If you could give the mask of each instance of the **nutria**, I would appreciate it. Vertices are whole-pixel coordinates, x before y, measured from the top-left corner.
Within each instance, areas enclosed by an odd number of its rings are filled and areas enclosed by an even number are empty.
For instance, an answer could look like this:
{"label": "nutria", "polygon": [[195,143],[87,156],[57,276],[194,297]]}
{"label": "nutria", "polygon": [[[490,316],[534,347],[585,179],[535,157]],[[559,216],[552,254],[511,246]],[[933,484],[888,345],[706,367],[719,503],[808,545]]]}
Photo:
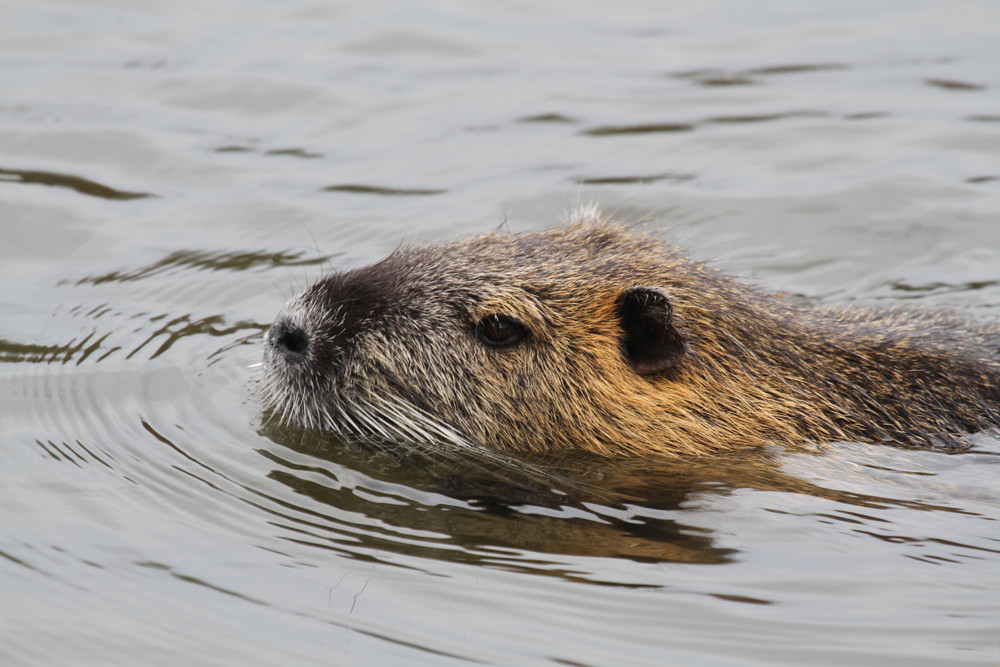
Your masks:
{"label": "nutria", "polygon": [[959,445],[962,434],[1000,425],[1000,330],[947,313],[920,310],[802,307],[732,279],[666,245],[656,235],[606,220],[591,212],[551,231],[517,234],[495,233],[428,247],[399,249],[378,263],[324,278],[288,303],[265,336],[263,402],[277,418],[300,427],[328,431],[348,439],[369,439],[427,447],[446,442],[498,452],[582,450],[610,456],[695,455],[770,443],[786,445],[840,441],[885,442],[906,446]]}

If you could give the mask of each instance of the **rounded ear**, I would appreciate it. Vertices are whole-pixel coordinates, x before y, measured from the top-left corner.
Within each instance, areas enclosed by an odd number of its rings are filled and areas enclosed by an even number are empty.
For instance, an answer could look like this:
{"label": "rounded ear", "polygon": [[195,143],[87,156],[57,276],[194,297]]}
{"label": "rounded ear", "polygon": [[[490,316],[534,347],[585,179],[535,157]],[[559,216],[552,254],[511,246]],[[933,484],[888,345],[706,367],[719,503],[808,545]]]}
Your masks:
{"label": "rounded ear", "polygon": [[681,360],[686,350],[686,340],[674,326],[672,320],[672,308],[669,298],[661,291],[652,287],[637,286],[625,290],[619,298],[617,310],[624,333],[622,345],[626,360],[637,374],[647,376],[663,373],[675,367]]}

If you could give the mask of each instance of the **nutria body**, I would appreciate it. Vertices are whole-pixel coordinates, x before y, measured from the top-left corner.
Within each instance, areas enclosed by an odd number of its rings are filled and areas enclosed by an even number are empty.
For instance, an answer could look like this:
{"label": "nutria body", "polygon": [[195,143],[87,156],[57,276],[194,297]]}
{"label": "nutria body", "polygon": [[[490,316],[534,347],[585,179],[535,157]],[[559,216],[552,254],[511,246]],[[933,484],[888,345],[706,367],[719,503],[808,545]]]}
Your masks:
{"label": "nutria body", "polygon": [[513,235],[497,233],[429,247],[400,249],[374,265],[326,277],[289,302],[267,334],[263,385],[265,402],[278,417],[297,426],[334,432],[342,436],[428,446],[444,441],[499,451],[548,451],[577,448],[608,455],[698,454],[768,443],[789,445],[846,440],[914,446],[955,443],[961,434],[1000,425],[1000,331],[951,314],[905,309],[871,310],[796,307],[689,259],[651,234],[634,231],[589,215],[551,231]]}

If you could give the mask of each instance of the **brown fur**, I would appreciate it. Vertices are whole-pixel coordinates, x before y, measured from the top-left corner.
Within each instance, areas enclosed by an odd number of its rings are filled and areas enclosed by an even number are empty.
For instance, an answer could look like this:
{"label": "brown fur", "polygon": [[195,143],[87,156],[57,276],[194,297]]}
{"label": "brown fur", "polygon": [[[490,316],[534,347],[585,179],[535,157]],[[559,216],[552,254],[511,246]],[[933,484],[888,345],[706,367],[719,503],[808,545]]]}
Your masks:
{"label": "brown fur", "polygon": [[[437,437],[505,451],[551,451],[574,447],[605,455],[700,454],[768,443],[788,445],[842,440],[920,445],[955,442],[960,434],[1000,425],[1000,332],[950,314],[925,311],[800,308],[727,277],[683,255],[654,236],[588,216],[552,231],[514,235],[497,233],[430,247],[401,249],[374,265],[325,278],[288,304],[270,332],[265,356],[265,400],[281,418],[299,425],[353,437],[393,439],[431,445]],[[618,305],[624,291],[637,286],[656,288],[673,306],[672,325],[686,342],[679,363],[650,376],[638,374],[623,352],[623,322]],[[520,321],[528,333],[524,342],[506,349],[493,349],[475,337],[475,325],[492,314]],[[288,341],[304,344],[289,356]]]}

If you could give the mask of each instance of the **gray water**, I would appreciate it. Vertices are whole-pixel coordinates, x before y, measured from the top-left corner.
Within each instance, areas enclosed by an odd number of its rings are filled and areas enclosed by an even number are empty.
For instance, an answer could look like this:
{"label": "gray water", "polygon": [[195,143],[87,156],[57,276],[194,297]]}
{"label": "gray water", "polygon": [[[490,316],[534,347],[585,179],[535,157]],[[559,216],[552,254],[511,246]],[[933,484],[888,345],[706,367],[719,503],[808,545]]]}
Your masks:
{"label": "gray water", "polygon": [[253,386],[263,332],[285,300],[327,270],[372,262],[402,242],[434,240],[493,229],[551,227],[579,203],[595,203],[625,219],[654,218],[664,234],[721,268],[805,302],[902,304],[956,308],[989,322],[1000,319],[1000,9],[996,2],[687,2],[375,3],[13,0],[0,13],[0,664],[92,664],[1000,664],[1000,438],[980,433],[960,455],[841,442],[799,453],[776,451],[680,464],[652,474],[623,465],[586,470],[608,495],[489,499],[447,483],[439,472],[263,426]]}

